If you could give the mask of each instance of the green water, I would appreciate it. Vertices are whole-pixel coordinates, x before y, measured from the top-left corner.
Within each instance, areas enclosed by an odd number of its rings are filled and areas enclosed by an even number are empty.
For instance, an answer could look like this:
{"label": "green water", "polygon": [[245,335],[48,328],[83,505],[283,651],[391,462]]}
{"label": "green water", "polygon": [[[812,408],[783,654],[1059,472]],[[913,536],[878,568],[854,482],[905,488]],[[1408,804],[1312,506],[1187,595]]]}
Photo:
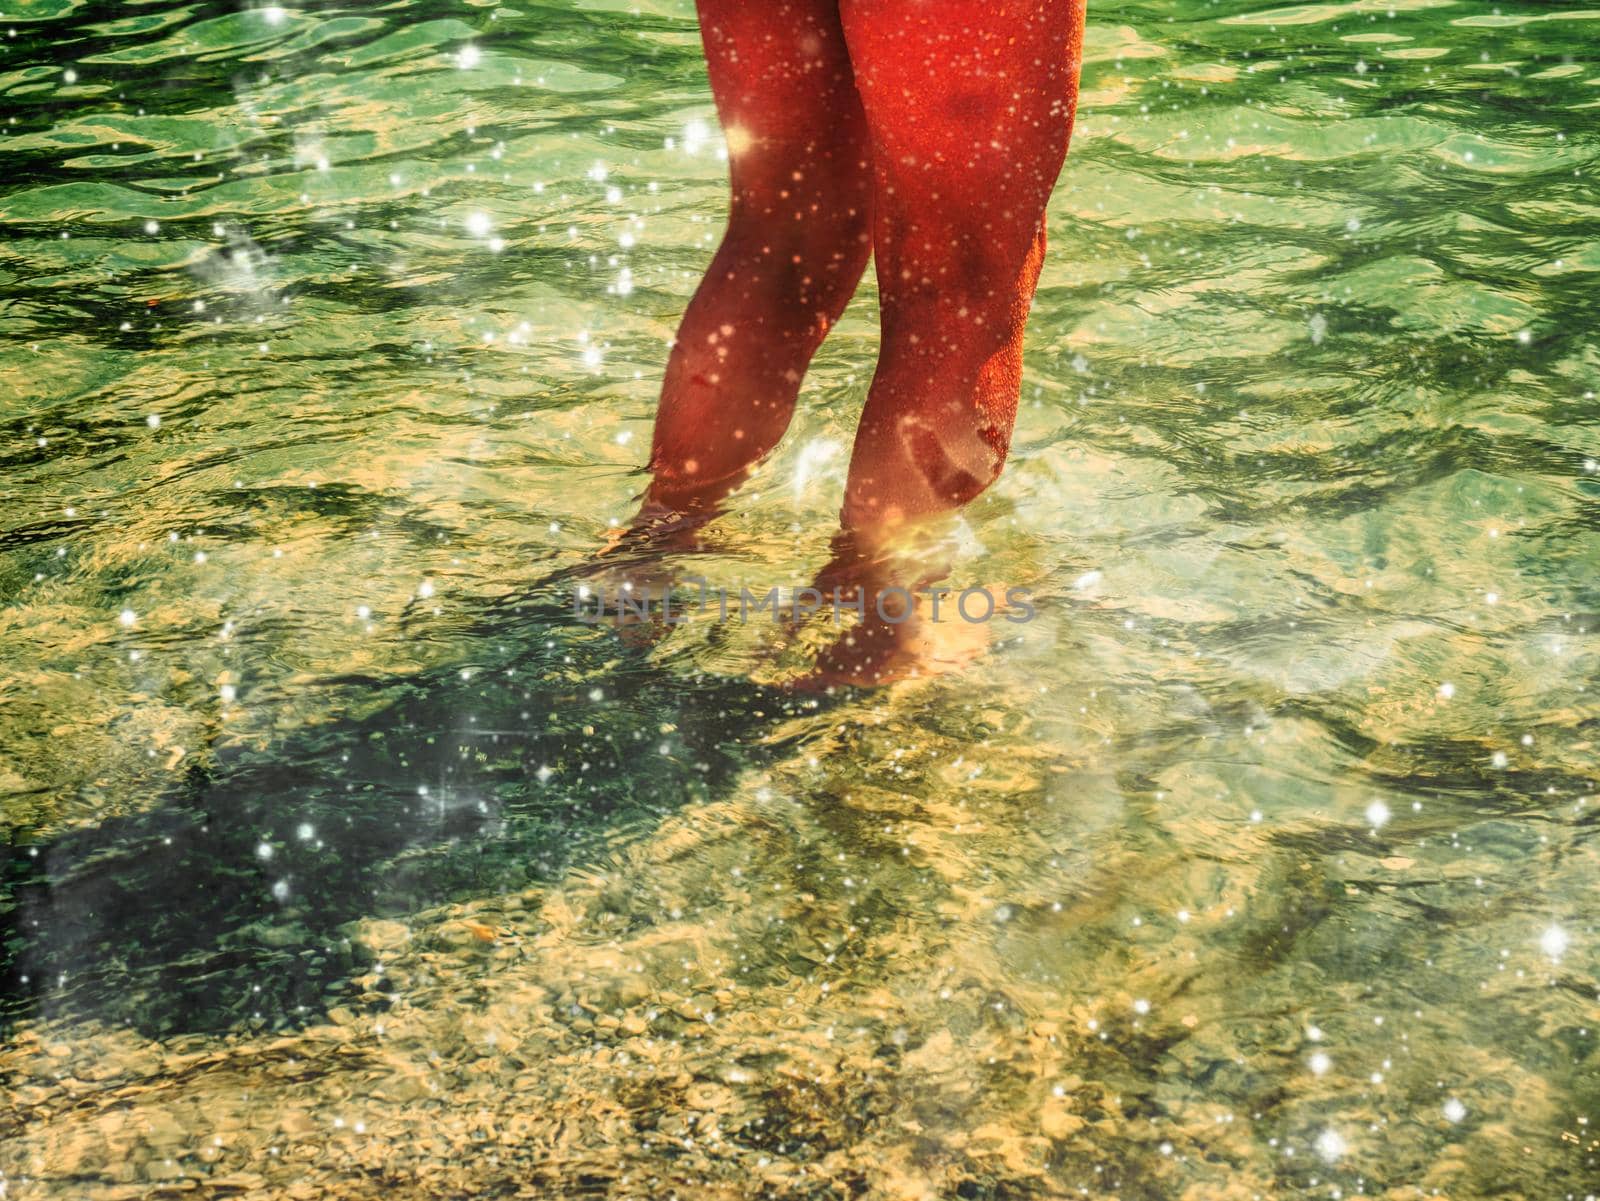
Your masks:
{"label": "green water", "polygon": [[[721,230],[726,168],[689,4],[395,4],[316,9],[23,0],[0,15],[0,419],[0,825],[6,832],[0,1193],[14,1197],[273,1196],[1096,1197],[1583,1197],[1600,1189],[1600,932],[1595,921],[1600,709],[1600,365],[1593,298],[1600,258],[1600,10],[1425,0],[1296,5],[1091,3],[1078,130],[1053,205],[1011,465],[957,525],[951,581],[1028,587],[1039,618],[1000,629],[963,669],[925,682],[811,697],[786,690],[773,630],[700,621],[650,639],[573,620],[565,579],[632,513],[667,341]],[[686,567],[729,589],[802,585],[825,560],[878,333],[870,282],[817,356],[789,435]]]}

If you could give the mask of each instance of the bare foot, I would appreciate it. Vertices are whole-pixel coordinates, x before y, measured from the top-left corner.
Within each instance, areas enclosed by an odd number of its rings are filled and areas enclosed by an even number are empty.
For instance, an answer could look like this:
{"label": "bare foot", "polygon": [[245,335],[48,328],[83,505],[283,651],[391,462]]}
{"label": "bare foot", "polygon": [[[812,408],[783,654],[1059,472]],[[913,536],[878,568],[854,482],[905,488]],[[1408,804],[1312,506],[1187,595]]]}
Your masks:
{"label": "bare foot", "polygon": [[812,670],[791,683],[794,688],[811,691],[834,686],[870,687],[945,674],[979,658],[991,642],[990,623],[1007,612],[1003,588],[969,589],[960,594],[937,583],[948,574],[948,558],[941,548],[867,543],[855,535],[841,534],[834,542],[834,557],[819,575],[814,586],[827,600],[826,612],[833,613],[835,596],[841,612],[860,611],[861,619],[818,653]]}

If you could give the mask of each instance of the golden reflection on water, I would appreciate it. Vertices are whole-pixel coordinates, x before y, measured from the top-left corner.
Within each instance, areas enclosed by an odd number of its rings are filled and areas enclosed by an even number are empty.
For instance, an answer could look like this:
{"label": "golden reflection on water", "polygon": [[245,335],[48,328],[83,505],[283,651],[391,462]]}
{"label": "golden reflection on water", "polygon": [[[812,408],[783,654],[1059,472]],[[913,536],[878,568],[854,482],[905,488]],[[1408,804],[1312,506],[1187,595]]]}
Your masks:
{"label": "golden reflection on water", "polygon": [[[1040,619],[992,632],[983,656],[949,678],[816,699],[783,693],[784,641],[768,628],[698,622],[649,639],[574,621],[561,580],[630,513],[666,340],[718,232],[723,167],[687,4],[491,9],[422,3],[362,16],[258,8],[203,18],[176,8],[108,21],[64,3],[20,12],[7,180],[0,548],[0,813],[13,845],[0,906],[15,1020],[0,1056],[0,1177],[7,1197],[782,1196],[1179,1198],[1585,1196],[1600,1182],[1595,793],[1600,378],[1587,325],[1596,138],[1572,12],[1416,1],[1261,8],[1171,2],[1092,10],[1080,131],[1053,212],[1012,465],[954,529],[952,582],[1027,586]],[[825,559],[876,332],[869,288],[818,356],[789,439],[680,569],[731,589],[804,583]]]}
{"label": "golden reflection on water", "polygon": [[[1017,706],[1020,675],[991,688],[939,683],[903,689],[891,704],[788,722],[772,738],[801,737],[805,750],[601,856],[556,886],[476,900],[398,920],[361,920],[347,930],[364,968],[326,1019],[296,1034],[151,1042],[103,1026],[29,1032],[4,1058],[26,1134],[21,1172],[65,1165],[106,1185],[84,1195],[119,1197],[184,1174],[248,1195],[786,1195],[867,1190],[871,1196],[1042,1195],[1256,1197],[1328,1182],[1405,1181],[1387,1197],[1535,1193],[1558,1170],[1581,1180],[1596,1140],[1567,1108],[1548,1059],[1504,1045],[1493,1013],[1515,1014],[1535,1046],[1592,1007],[1592,998],[1520,948],[1507,974],[1477,982],[1470,1021],[1449,1003],[1485,919],[1460,929],[1438,907],[1474,864],[1352,832],[1329,847],[1326,824],[1303,818],[1262,824],[1211,798],[1217,781],[1192,773],[1130,790],[1115,749],[1159,712],[1124,712],[1096,695]],[[1397,970],[1373,975],[1365,951],[1381,953]]]}

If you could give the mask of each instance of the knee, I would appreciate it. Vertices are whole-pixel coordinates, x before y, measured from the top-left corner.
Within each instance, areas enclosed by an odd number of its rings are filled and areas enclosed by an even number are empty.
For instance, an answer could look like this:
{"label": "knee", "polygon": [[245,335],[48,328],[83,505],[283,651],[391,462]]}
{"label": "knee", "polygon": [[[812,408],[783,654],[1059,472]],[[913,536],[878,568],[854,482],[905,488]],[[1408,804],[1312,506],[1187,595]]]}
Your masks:
{"label": "knee", "polygon": [[862,137],[832,136],[816,140],[787,140],[737,153],[731,164],[731,223],[752,225],[773,237],[780,237],[793,244],[857,244],[860,236],[870,240],[872,197],[871,149]]}
{"label": "knee", "polygon": [[1037,287],[1044,249],[1043,230],[1026,238],[991,238],[981,231],[915,230],[901,237],[888,254],[879,248],[885,337],[920,349],[923,354],[958,353],[975,367],[1016,339]]}
{"label": "knee", "polygon": [[934,219],[922,215],[884,233],[880,254],[885,262],[885,288],[912,296],[922,293],[948,297],[970,306],[1002,303],[1024,289],[1030,290],[1043,254],[1043,242],[1035,223],[1010,222],[1008,213],[965,213],[952,204],[942,211],[935,207],[929,209]]}
{"label": "knee", "polygon": [[766,291],[792,304],[833,308],[847,301],[865,267],[872,249],[870,213],[866,208],[815,204],[797,212],[746,203],[733,206],[724,243],[740,266]]}
{"label": "knee", "polygon": [[939,289],[935,287],[891,296],[885,287],[882,305],[883,360],[894,366],[919,362],[937,368],[960,393],[972,387],[980,371],[1016,341],[1018,301],[1014,294],[990,289]]}
{"label": "knee", "polygon": [[813,242],[830,243],[857,242],[857,234],[870,240],[872,203],[868,165],[865,159],[844,164],[817,163],[811,156],[796,153],[765,156],[762,164],[740,164],[733,173],[730,208],[730,224],[796,243]]}

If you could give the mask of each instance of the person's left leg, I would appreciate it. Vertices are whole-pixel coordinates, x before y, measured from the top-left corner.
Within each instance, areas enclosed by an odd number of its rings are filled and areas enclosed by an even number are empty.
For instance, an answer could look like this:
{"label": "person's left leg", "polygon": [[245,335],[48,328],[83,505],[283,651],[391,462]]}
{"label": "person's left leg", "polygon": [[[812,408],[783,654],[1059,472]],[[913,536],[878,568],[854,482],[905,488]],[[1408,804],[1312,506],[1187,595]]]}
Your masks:
{"label": "person's left leg", "polygon": [[815,350],[850,298],[869,257],[872,201],[871,151],[834,0],[697,0],[712,94],[726,135],[732,189],[728,229],[684,317],[667,365],[654,431],[645,517],[701,509],[728,493],[779,440],[790,420],[802,377]]}

